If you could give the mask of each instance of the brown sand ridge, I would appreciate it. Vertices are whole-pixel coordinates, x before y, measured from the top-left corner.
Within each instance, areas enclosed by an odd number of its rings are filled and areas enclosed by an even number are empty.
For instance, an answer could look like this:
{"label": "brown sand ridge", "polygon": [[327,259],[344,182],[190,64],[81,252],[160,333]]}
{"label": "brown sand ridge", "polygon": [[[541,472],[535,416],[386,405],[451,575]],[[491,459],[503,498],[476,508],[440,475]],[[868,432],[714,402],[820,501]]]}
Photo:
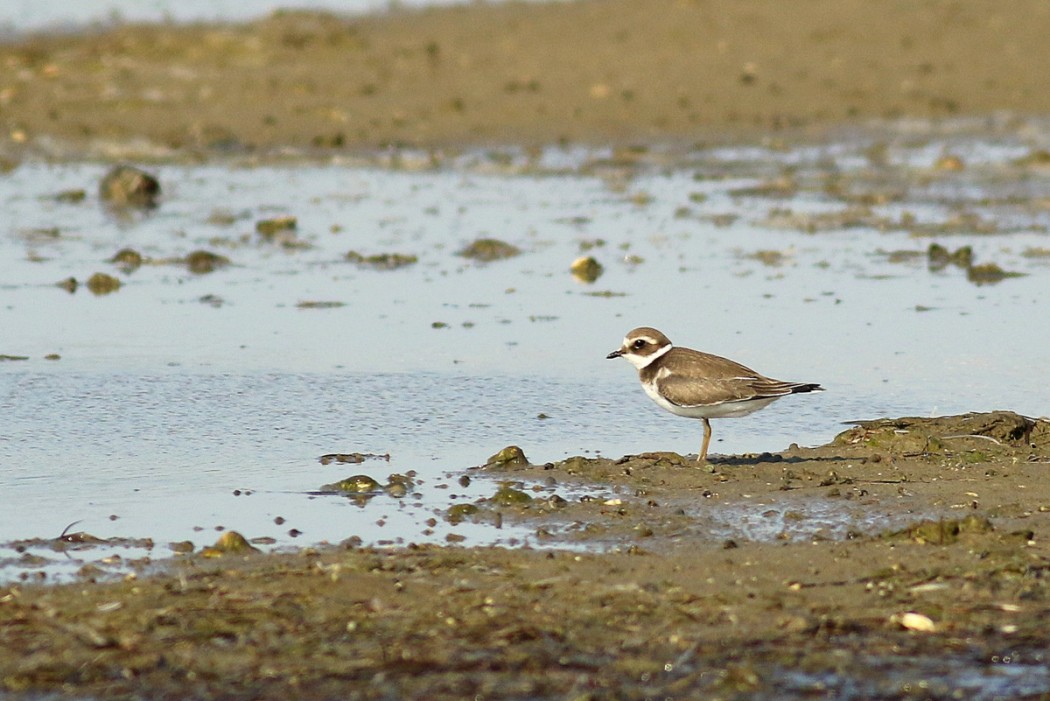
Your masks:
{"label": "brown sand ridge", "polygon": [[285,12],[244,26],[126,26],[90,35],[31,37],[0,47],[0,139],[22,145],[46,135],[70,142],[146,140],[161,147],[220,148],[430,146],[475,144],[620,143],[658,139],[707,139],[781,129],[806,129],[866,118],[932,118],[999,113],[1046,114],[1050,108],[1050,44],[1050,6],[1040,0],[957,0],[923,1],[817,0],[806,2],[715,0],[589,0],[568,3],[476,5],[351,18]]}

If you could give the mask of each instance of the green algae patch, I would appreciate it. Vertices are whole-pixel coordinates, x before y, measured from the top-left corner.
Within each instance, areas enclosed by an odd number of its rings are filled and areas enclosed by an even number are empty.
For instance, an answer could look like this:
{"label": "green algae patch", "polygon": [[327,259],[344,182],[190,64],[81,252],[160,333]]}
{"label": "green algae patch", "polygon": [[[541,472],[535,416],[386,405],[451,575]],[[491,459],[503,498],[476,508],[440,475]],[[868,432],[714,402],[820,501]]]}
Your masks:
{"label": "green algae patch", "polygon": [[266,239],[273,239],[280,234],[285,234],[296,231],[298,227],[298,221],[296,217],[292,216],[281,216],[257,221],[255,225],[256,232]]}
{"label": "green algae patch", "polygon": [[395,473],[388,476],[387,483],[383,488],[384,492],[389,496],[395,498],[402,498],[408,495],[415,486],[415,480],[409,475]]}
{"label": "green algae patch", "polygon": [[456,504],[447,508],[445,518],[450,523],[454,525],[458,524],[481,513],[479,507],[473,504],[465,503],[467,504]]}
{"label": "green algae patch", "polygon": [[349,251],[345,256],[346,260],[359,266],[379,270],[393,270],[410,266],[418,262],[418,257],[410,254],[392,253],[383,253],[366,256],[355,251]]}
{"label": "green algae patch", "polygon": [[389,462],[391,457],[389,453],[381,454],[353,452],[351,453],[333,453],[322,455],[318,459],[321,464],[326,465],[334,463],[353,464],[361,463],[367,460],[384,460]]}
{"label": "green algae patch", "polygon": [[499,487],[490,499],[491,502],[500,506],[522,506],[530,504],[533,500],[531,496],[525,492],[510,485],[505,484]]}
{"label": "green algae patch", "polygon": [[93,274],[87,281],[85,286],[96,296],[107,295],[120,289],[121,285],[120,280],[113,276],[101,272]]}
{"label": "green algae patch", "polygon": [[487,459],[484,467],[488,468],[509,467],[528,467],[530,463],[521,448],[515,445],[511,445],[504,448]]}
{"label": "green algae patch", "polygon": [[297,303],[295,308],[304,309],[334,309],[346,306],[345,302],[334,300],[305,300]]}
{"label": "green algae patch", "polygon": [[74,189],[64,190],[57,193],[53,196],[53,200],[56,202],[68,204],[78,204],[84,201],[87,195],[86,190],[80,188]]}
{"label": "green algae patch", "polygon": [[964,246],[952,251],[939,243],[931,243],[927,250],[927,261],[929,269],[934,271],[941,270],[951,265],[964,269],[969,269],[973,265],[974,255],[972,246]]}
{"label": "green algae patch", "polygon": [[221,557],[228,554],[241,554],[258,553],[260,551],[249,543],[245,537],[236,531],[228,531],[219,538],[214,545],[206,547],[201,550],[201,556],[209,558]]}
{"label": "green algae patch", "polygon": [[217,269],[227,266],[231,263],[230,259],[224,256],[205,250],[198,250],[187,255],[184,261],[190,272],[197,274],[204,274],[212,272]]}
{"label": "green algae patch", "polygon": [[123,248],[106,261],[117,265],[126,272],[130,272],[135,270],[143,264],[144,258],[141,253],[131,248]]}
{"label": "green algae patch", "polygon": [[1034,448],[1045,450],[1050,449],[1050,422],[1023,416],[1014,412],[1001,411],[985,413],[973,413],[956,416],[927,418],[923,417],[908,417],[856,422],[856,426],[837,435],[832,443],[838,445],[862,445],[872,448],[885,450],[895,455],[911,456],[961,454],[965,451],[978,454],[982,461],[1006,454],[1027,453]]}
{"label": "green algae patch", "polygon": [[513,245],[494,238],[482,238],[471,242],[456,254],[462,257],[483,262],[488,262],[515,257],[521,254],[521,250]]}
{"label": "green algae patch", "polygon": [[977,285],[995,284],[1009,278],[1023,277],[1025,273],[1014,272],[1005,270],[995,263],[988,263],[984,264],[971,266],[967,271],[967,280]]}
{"label": "green algae patch", "polygon": [[383,491],[383,485],[371,477],[363,474],[358,474],[346,478],[333,483],[322,485],[321,490],[327,492],[339,492],[353,494],[375,494]]}

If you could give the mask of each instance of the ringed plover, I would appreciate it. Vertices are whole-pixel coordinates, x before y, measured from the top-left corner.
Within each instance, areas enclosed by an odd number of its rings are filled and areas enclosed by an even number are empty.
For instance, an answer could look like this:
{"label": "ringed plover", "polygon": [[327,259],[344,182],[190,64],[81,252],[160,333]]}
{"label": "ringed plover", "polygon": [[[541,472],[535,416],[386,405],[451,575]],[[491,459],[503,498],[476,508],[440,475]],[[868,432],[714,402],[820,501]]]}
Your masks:
{"label": "ringed plover", "polygon": [[705,461],[711,437],[711,426],[708,419],[746,416],[767,406],[778,398],[791,394],[824,390],[819,384],[780,381],[766,377],[730,359],[674,345],[663,333],[651,327],[639,327],[629,332],[620,348],[607,355],[607,359],[625,357],[639,372],[639,378],[646,394],[661,407],[679,416],[702,419],[704,427],[704,435],[698,458],[699,463]]}

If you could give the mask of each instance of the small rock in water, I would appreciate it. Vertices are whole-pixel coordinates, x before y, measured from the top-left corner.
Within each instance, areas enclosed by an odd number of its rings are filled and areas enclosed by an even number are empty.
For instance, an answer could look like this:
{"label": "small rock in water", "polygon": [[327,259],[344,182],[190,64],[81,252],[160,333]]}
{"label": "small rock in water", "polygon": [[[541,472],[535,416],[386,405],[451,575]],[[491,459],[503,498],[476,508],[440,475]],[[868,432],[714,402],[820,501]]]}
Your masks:
{"label": "small rock in water", "polygon": [[230,554],[253,553],[260,551],[250,544],[244,536],[235,531],[228,531],[221,536],[213,546],[207,547],[202,549],[201,554],[206,557],[220,557],[225,554]]}
{"label": "small rock in water", "polygon": [[491,498],[493,503],[503,506],[510,506],[523,505],[532,502],[532,497],[524,492],[508,485],[503,485],[495,492]]}
{"label": "small rock in water", "polygon": [[383,487],[378,481],[366,475],[361,474],[354,475],[334,483],[322,486],[323,491],[334,491],[361,494],[373,494],[382,491]]}
{"label": "small rock in water", "polygon": [[496,454],[489,457],[485,464],[491,466],[527,466],[529,462],[521,448],[515,445],[511,445],[503,449]]}
{"label": "small rock in water", "polygon": [[497,239],[483,238],[474,241],[458,252],[460,256],[471,259],[486,262],[513,257],[521,253],[520,249],[512,245]]}
{"label": "small rock in water", "polygon": [[973,251],[971,246],[964,246],[957,249],[953,252],[940,244],[934,243],[929,246],[927,253],[929,269],[934,270],[940,270],[951,264],[955,265],[961,268],[968,268],[972,265],[973,259]]}
{"label": "small rock in water", "polygon": [[142,265],[144,259],[140,252],[130,248],[125,248],[120,250],[108,261],[118,265],[123,269],[129,272],[136,269]]}
{"label": "small rock in water", "polygon": [[937,627],[933,620],[925,615],[913,612],[907,612],[905,613],[891,616],[890,621],[899,625],[906,630],[921,632],[935,632]]}
{"label": "small rock in water", "polygon": [[117,291],[121,286],[120,280],[114,277],[104,273],[95,273],[87,280],[86,284],[88,288],[93,294],[101,296]]}
{"label": "small rock in water", "polygon": [[256,231],[265,238],[273,238],[278,234],[282,232],[288,232],[297,230],[297,218],[293,216],[281,216],[256,222]]}
{"label": "small rock in water", "polygon": [[218,268],[223,267],[229,264],[230,260],[223,256],[204,250],[199,250],[191,253],[186,257],[185,261],[188,268],[191,272],[199,274],[209,273]]}
{"label": "small rock in water", "polygon": [[990,284],[998,283],[1007,278],[1024,276],[1020,273],[1007,271],[1003,269],[998,265],[994,263],[986,263],[988,264],[974,265],[968,268],[967,273],[967,277],[968,281],[977,285]]}
{"label": "small rock in water", "polygon": [[100,183],[99,194],[100,198],[112,205],[122,207],[151,208],[157,206],[157,200],[161,192],[159,181],[155,177],[140,169],[125,165],[120,165],[113,168],[104,176]]}
{"label": "small rock in water", "polygon": [[344,256],[347,260],[360,266],[383,270],[393,270],[415,264],[418,260],[417,256],[411,254],[391,253],[376,254],[367,256],[361,254],[355,251],[350,251]]}
{"label": "small rock in water", "polygon": [[593,283],[601,276],[604,271],[603,267],[593,256],[582,256],[573,261],[570,267],[570,271],[575,279],[584,283]]}

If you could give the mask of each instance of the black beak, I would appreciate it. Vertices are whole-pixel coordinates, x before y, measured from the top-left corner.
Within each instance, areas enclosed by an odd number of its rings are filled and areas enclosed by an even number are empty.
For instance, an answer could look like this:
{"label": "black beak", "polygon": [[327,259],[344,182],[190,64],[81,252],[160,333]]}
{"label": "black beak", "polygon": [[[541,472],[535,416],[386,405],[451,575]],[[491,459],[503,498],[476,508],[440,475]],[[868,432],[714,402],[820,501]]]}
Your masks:
{"label": "black beak", "polygon": [[620,357],[624,355],[624,349],[619,349],[612,352],[607,355],[605,359],[612,359]]}

